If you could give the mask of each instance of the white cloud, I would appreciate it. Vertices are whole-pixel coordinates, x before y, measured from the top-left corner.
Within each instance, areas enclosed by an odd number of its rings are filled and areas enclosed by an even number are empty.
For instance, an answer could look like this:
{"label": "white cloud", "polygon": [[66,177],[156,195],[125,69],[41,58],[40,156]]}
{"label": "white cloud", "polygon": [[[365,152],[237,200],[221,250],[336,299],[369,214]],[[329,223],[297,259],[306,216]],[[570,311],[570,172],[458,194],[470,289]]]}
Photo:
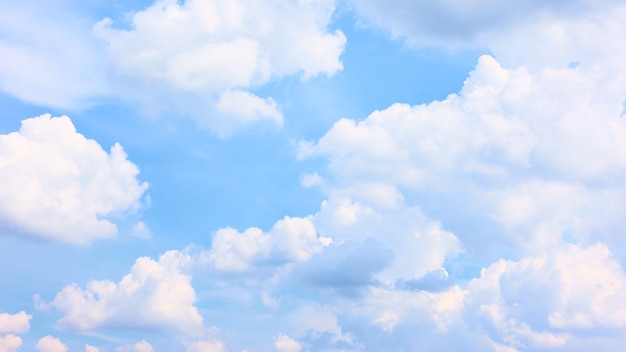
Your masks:
{"label": "white cloud", "polygon": [[22,333],[27,332],[30,328],[30,321],[32,318],[32,316],[23,311],[15,314],[4,313],[0,313],[0,334],[18,333]]}
{"label": "white cloud", "polygon": [[497,342],[517,348],[533,347],[538,348],[569,344],[572,335],[584,330],[593,335],[598,328],[623,328],[626,324],[626,275],[605,245],[598,244],[587,247],[566,244],[550,253],[541,256],[527,257],[517,261],[499,261],[482,270],[480,278],[474,279],[468,284],[465,307],[468,323],[474,325],[481,324],[487,333]]}
{"label": "white cloud", "polygon": [[95,239],[110,238],[117,234],[117,226],[105,218],[108,216],[134,210],[140,207],[140,199],[148,185],[137,180],[138,168],[130,161],[120,145],[116,143],[107,154],[95,140],[87,139],[77,131],[68,117],[52,117],[48,114],[24,120],[19,131],[0,136],[0,182],[4,185],[0,190],[0,215],[6,231],[71,243],[87,243]]}
{"label": "white cloud", "polygon": [[13,352],[18,351],[22,343],[22,342],[21,338],[12,334],[6,334],[8,335],[0,336],[0,351],[5,352]]}
{"label": "white cloud", "polygon": [[210,262],[217,270],[236,272],[246,271],[258,265],[279,264],[295,261],[304,261],[309,259],[312,254],[320,250],[329,243],[327,238],[318,237],[314,224],[309,218],[285,217],[284,219],[277,221],[268,234],[257,228],[250,228],[241,233],[231,228],[224,228],[217,231],[212,241],[212,248],[201,255],[201,260]]}
{"label": "white cloud", "polygon": [[[444,100],[415,106],[395,104],[384,110],[374,112],[361,122],[345,119],[339,120],[317,143],[301,142],[298,157],[305,158],[321,155],[328,157],[336,194],[358,195],[366,202],[393,205],[403,201],[409,204],[419,198],[422,206],[434,208],[454,204],[477,204],[473,211],[483,212],[476,215],[498,221],[519,244],[525,241],[535,247],[545,247],[561,240],[561,234],[568,229],[575,231],[577,238],[587,240],[591,236],[610,237],[606,231],[617,228],[626,205],[621,199],[625,186],[619,177],[626,169],[626,123],[620,116],[626,81],[619,76],[613,77],[605,72],[582,69],[546,69],[538,73],[531,73],[523,68],[509,70],[502,68],[493,57],[483,56],[469,76],[459,94],[452,94]],[[336,225],[354,221],[358,213],[367,210],[347,203],[337,209]],[[359,185],[368,185],[369,192],[359,191]],[[432,203],[444,197],[446,204]],[[472,242],[475,238],[460,238]],[[462,211],[447,216],[458,216]]]}
{"label": "white cloud", "polygon": [[[461,244],[453,233],[443,230],[439,222],[431,221],[416,207],[409,206],[400,201],[396,202],[360,202],[347,197],[333,197],[323,202],[320,210],[315,216],[315,223],[321,235],[330,237],[334,242],[339,244],[345,241],[351,241],[362,242],[368,239],[373,239],[392,251],[393,264],[384,268],[378,277],[387,283],[392,283],[399,279],[412,279],[421,277],[428,272],[441,267],[447,258],[453,257],[461,252]],[[366,195],[367,187],[359,187],[362,199],[375,199],[370,195]],[[380,189],[375,184],[373,191],[373,195],[378,195]],[[396,199],[393,191],[391,198]]]}
{"label": "white cloud", "polygon": [[199,122],[200,125],[214,130],[223,137],[232,134],[235,130],[253,122],[266,119],[280,125],[283,123],[283,117],[276,104],[272,98],[261,99],[257,96],[247,92],[239,90],[228,90],[221,93],[216,103],[216,110],[222,118],[220,121],[217,116],[212,116]]}
{"label": "white cloud", "polygon": [[152,346],[147,341],[143,340],[133,345],[122,346],[115,349],[116,352],[153,352],[154,350]]}
{"label": "white cloud", "polygon": [[423,291],[403,291],[374,287],[370,288],[360,305],[353,310],[355,314],[367,318],[371,323],[379,326],[384,330],[390,332],[400,325],[424,321],[430,322],[441,331],[446,331],[450,325],[457,322],[459,318],[459,312],[462,307],[465,294],[458,286],[453,286],[449,290],[435,293]]}
{"label": "white cloud", "polygon": [[277,351],[282,352],[300,352],[302,349],[301,345],[295,340],[286,335],[281,334],[275,339],[275,343],[274,345]]}
{"label": "white cloud", "polygon": [[[142,99],[157,106],[152,109],[171,109],[190,115],[201,127],[208,128],[221,135],[227,135],[243,125],[255,121],[282,122],[282,115],[271,98],[261,98],[248,91],[274,78],[301,73],[304,79],[320,74],[331,75],[343,68],[339,59],[347,39],[340,30],[332,33],[327,30],[334,8],[334,1],[280,1],[269,3],[255,0],[239,1],[211,0],[188,0],[181,3],[169,0],[161,0],[132,16],[130,29],[116,29],[108,17],[94,26],[94,33],[108,44],[109,54],[117,73],[126,84],[142,87]],[[164,106],[158,97],[167,94],[168,100],[181,102]],[[136,94],[137,89],[132,89],[127,94]]]}
{"label": "white cloud", "polygon": [[40,352],[67,352],[68,350],[67,346],[58,339],[49,335],[38,340],[36,345],[36,349]]}
{"label": "white cloud", "polygon": [[92,330],[103,327],[118,327],[173,328],[187,334],[192,334],[201,328],[203,319],[193,304],[196,300],[195,292],[190,283],[192,278],[181,271],[191,258],[177,251],[168,251],[156,261],[146,257],[139,258],[129,273],[117,284],[108,280],[90,281],[84,289],[74,284],[67,286],[57,295],[51,304],[64,316],[57,322],[63,329],[80,330]]}

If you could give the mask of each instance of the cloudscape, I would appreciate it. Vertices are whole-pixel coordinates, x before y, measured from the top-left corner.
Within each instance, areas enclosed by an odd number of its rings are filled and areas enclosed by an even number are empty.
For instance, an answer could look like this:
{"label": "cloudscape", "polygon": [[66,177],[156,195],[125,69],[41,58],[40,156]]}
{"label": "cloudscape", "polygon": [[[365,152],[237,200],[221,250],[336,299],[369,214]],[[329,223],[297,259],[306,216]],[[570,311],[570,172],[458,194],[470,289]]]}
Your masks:
{"label": "cloudscape", "polygon": [[0,352],[27,351],[143,352],[150,351],[224,352],[229,351],[619,351],[626,343],[626,3],[618,0],[551,2],[348,0],[142,0],[124,1],[28,0],[0,3]]}

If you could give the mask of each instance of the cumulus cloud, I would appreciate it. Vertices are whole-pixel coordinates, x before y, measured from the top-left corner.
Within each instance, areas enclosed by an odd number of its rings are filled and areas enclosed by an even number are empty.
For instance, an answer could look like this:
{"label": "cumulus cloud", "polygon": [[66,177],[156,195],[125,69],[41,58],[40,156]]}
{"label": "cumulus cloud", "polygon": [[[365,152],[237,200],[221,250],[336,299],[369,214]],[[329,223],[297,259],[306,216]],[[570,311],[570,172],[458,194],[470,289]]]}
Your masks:
{"label": "cumulus cloud", "polygon": [[209,262],[215,269],[223,271],[240,272],[248,270],[258,265],[278,264],[296,261],[304,261],[309,259],[311,255],[330,243],[329,238],[318,237],[314,223],[308,218],[298,218],[287,217],[276,222],[272,229],[267,233],[258,228],[250,228],[241,233],[231,228],[224,228],[217,231],[212,239],[212,248],[201,255],[201,260]]}
{"label": "cumulus cloud", "polygon": [[30,321],[32,316],[23,311],[14,314],[4,313],[0,313],[0,351],[7,352],[12,352],[16,351],[20,348],[22,341],[20,337],[13,334],[27,333],[30,328]]}
{"label": "cumulus cloud", "polygon": [[[426,206],[432,200],[423,198],[424,193],[458,206],[471,202],[480,204],[484,212],[478,215],[497,221],[520,243],[525,242],[544,248],[559,241],[563,232],[569,229],[575,232],[579,239],[586,239],[601,224],[619,224],[618,209],[625,209],[625,203],[619,199],[625,186],[618,178],[626,169],[626,155],[620,151],[626,149],[626,123],[620,117],[623,97],[610,90],[626,91],[626,80],[579,69],[547,69],[539,73],[531,73],[522,68],[508,70],[501,67],[493,57],[482,56],[459,94],[452,94],[444,100],[415,106],[397,103],[382,111],[376,111],[361,122],[342,118],[316,143],[300,142],[299,157],[326,156],[329,160],[329,166],[337,192],[350,192],[358,182],[382,184],[380,192],[369,192],[383,204],[393,204],[407,197],[410,202],[420,198]],[[357,214],[357,208],[342,206],[343,222]],[[563,205],[559,199],[569,199]],[[441,207],[446,204],[436,204],[432,207]]]}
{"label": "cumulus cloud", "polygon": [[[333,242],[340,243],[350,241],[362,242],[371,239],[382,244],[378,250],[383,252],[385,247],[393,252],[378,258],[390,258],[379,262],[380,266],[374,266],[382,272],[376,277],[388,283],[392,283],[399,279],[409,279],[418,278],[430,271],[441,267],[446,259],[456,256],[462,251],[462,246],[454,234],[443,229],[440,223],[432,221],[425,216],[418,207],[408,205],[403,202],[389,206],[378,203],[353,200],[349,197],[333,197],[323,202],[320,210],[316,215],[315,220],[321,234],[332,238]],[[377,256],[353,256],[354,259],[366,261]],[[364,269],[370,266],[364,262],[354,264]],[[389,260],[393,265],[381,265]],[[364,197],[371,197],[362,192]],[[360,188],[364,192],[368,188]]]}
{"label": "cumulus cloud", "polygon": [[274,345],[277,351],[282,352],[300,352],[302,349],[301,345],[295,340],[286,335],[281,334],[275,339],[275,343]]}
{"label": "cumulus cloud", "polygon": [[133,327],[154,328],[172,328],[187,334],[192,334],[201,328],[203,319],[193,304],[196,300],[195,292],[191,284],[191,276],[184,273],[183,268],[191,258],[177,251],[168,251],[156,261],[146,257],[138,258],[128,275],[117,283],[107,280],[94,280],[89,282],[86,287],[82,288],[75,284],[67,286],[57,294],[51,305],[64,316],[57,322],[61,328],[71,330],[92,330],[103,327],[129,328]]}
{"label": "cumulus cloud", "polygon": [[0,334],[18,333],[22,333],[27,332],[30,328],[30,321],[32,318],[32,316],[23,311],[15,314],[3,313],[0,314]]}
{"label": "cumulus cloud", "polygon": [[480,324],[486,332],[495,342],[514,348],[543,348],[571,344],[571,336],[585,330],[593,335],[600,328],[622,328],[626,323],[626,297],[624,289],[626,278],[623,270],[605,245],[582,246],[567,244],[551,253],[509,261],[501,260],[482,270],[480,278],[473,279],[468,285],[464,310],[469,324]]}
{"label": "cumulus cloud", "polygon": [[12,334],[6,334],[8,335],[0,336],[0,351],[7,352],[13,352],[18,351],[22,343],[22,342],[21,338]]}
{"label": "cumulus cloud", "polygon": [[[274,78],[300,73],[304,79],[320,74],[331,75],[343,68],[339,58],[347,41],[341,31],[330,32],[327,28],[334,10],[334,1],[281,1],[270,3],[258,1],[190,0],[185,1],[159,0],[147,8],[134,14],[128,29],[115,29],[111,19],[105,18],[94,26],[94,33],[108,44],[108,52],[118,75],[138,85],[143,85],[147,92],[156,96],[167,94],[171,97],[172,92],[176,92],[180,104],[174,108],[190,115],[203,127],[227,136],[234,128],[245,123],[262,120],[281,123],[283,117],[272,98],[261,98],[248,91],[263,84]],[[156,103],[158,99],[146,97]],[[152,88],[158,83],[158,89]]]}
{"label": "cumulus cloud", "polygon": [[38,340],[36,345],[36,349],[40,352],[67,352],[68,350],[67,346],[58,339],[49,335]]}
{"label": "cumulus cloud", "polygon": [[138,168],[130,162],[120,144],[115,144],[107,154],[96,141],[86,138],[77,131],[68,116],[52,117],[48,114],[24,120],[19,131],[0,136],[0,182],[4,185],[0,190],[0,215],[4,229],[11,233],[73,243],[87,243],[95,239],[110,238],[117,234],[117,226],[105,217],[135,210],[141,207],[140,200],[148,185],[137,180]]}
{"label": "cumulus cloud", "polygon": [[154,350],[150,343],[144,340],[141,341],[132,345],[123,346],[116,348],[115,352],[153,352]]}
{"label": "cumulus cloud", "polygon": [[100,351],[99,348],[96,347],[91,345],[86,344],[85,347],[85,352],[98,352]]}

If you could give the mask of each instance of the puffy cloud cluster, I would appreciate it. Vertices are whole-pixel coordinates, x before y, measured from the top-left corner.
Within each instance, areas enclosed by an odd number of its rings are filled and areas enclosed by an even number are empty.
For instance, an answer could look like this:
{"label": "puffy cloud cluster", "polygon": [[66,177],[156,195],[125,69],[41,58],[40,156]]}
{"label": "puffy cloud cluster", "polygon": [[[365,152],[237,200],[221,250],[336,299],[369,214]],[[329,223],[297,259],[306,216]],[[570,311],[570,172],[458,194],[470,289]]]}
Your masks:
{"label": "puffy cloud cluster", "polygon": [[[334,0],[304,1],[281,0],[269,3],[257,0],[156,0],[152,5],[128,15],[128,23],[114,23],[109,17],[90,25],[81,6],[56,6],[29,1],[10,7],[0,4],[0,31],[7,33],[0,41],[0,53],[4,59],[0,65],[0,90],[26,101],[47,106],[66,108],[83,108],[110,96],[140,102],[148,115],[174,111],[178,116],[190,116],[200,127],[209,129],[224,137],[251,123],[263,121],[281,125],[283,118],[279,105],[270,97],[260,97],[250,92],[273,79],[297,74],[306,79],[321,74],[330,76],[343,68],[340,58],[347,40],[341,31],[328,29],[335,6]],[[27,23],[38,23],[38,32],[28,27]]]}
{"label": "puffy cloud cluster", "polygon": [[578,239],[587,239],[593,230],[606,231],[606,226],[616,226],[622,222],[617,214],[626,206],[621,199],[626,185],[618,180],[626,168],[626,124],[620,116],[626,83],[621,77],[596,76],[582,69],[547,69],[537,75],[520,68],[511,70],[503,69],[493,57],[483,55],[458,95],[453,94],[444,100],[416,106],[396,104],[382,111],[377,111],[358,123],[353,120],[341,119],[316,143],[300,142],[299,157],[327,156],[335,187],[345,192],[360,182],[377,182],[385,187],[400,187],[404,193],[398,196],[396,191],[378,192],[390,198],[381,201],[391,202],[403,195],[415,200],[427,193],[459,205],[468,202],[482,205],[482,216],[498,222],[520,242],[530,243],[534,246],[552,245],[567,230],[573,231]]}
{"label": "puffy cloud cluster", "polygon": [[[620,344],[620,339],[605,336],[606,331],[621,331],[624,326],[624,272],[612,251],[623,257],[622,242],[626,165],[626,123],[623,117],[626,72],[608,57],[597,57],[581,51],[578,58],[554,42],[556,59],[539,68],[522,55],[530,67],[504,68],[493,56],[482,56],[459,92],[443,100],[415,106],[395,104],[360,121],[341,119],[317,142],[300,142],[298,158],[327,157],[329,177],[325,178],[316,173],[302,177],[303,186],[319,186],[330,195],[315,219],[319,232],[339,244],[340,240],[371,237],[391,250],[393,261],[412,258],[397,267],[405,270],[382,282],[376,280],[397,266],[385,261],[381,251],[358,252],[358,258],[370,258],[370,266],[360,265],[361,271],[350,271],[343,258],[333,260],[330,249],[318,254],[329,267],[341,267],[351,278],[362,277],[363,287],[355,309],[340,309],[340,303],[333,303],[343,329],[354,334],[354,347],[361,343],[370,348],[385,348],[386,338],[411,350],[416,329],[434,332],[420,348],[435,350],[474,346],[474,350],[584,350],[600,340],[607,351]],[[439,229],[453,223],[455,231],[432,242],[402,242],[400,233],[408,233],[419,222],[422,229]],[[481,276],[463,284],[467,266],[484,267]],[[416,260],[432,255],[431,265],[418,265]],[[462,245],[468,253],[457,262],[454,257]],[[372,326],[378,326],[385,334],[372,337]],[[617,33],[625,28],[621,23],[605,33]],[[321,266],[317,268],[327,278],[331,272]],[[362,218],[363,226],[349,227],[358,220]],[[370,236],[374,231],[384,232],[386,236]],[[597,22],[596,30],[603,30],[604,22]],[[494,257],[515,258],[492,262]],[[574,16],[561,22],[574,23]],[[568,61],[581,60],[567,67]],[[429,216],[422,215],[417,205]]]}
{"label": "puffy cloud cluster", "polygon": [[136,210],[141,206],[140,200],[148,185],[137,180],[139,169],[130,161],[120,145],[116,143],[107,154],[96,141],[86,138],[77,131],[68,116],[52,117],[48,114],[24,120],[19,131],[0,136],[0,182],[3,186],[0,190],[0,217],[2,226],[6,232],[72,243],[87,243],[95,239],[110,238],[117,234],[117,226],[105,217]]}
{"label": "puffy cloud cluster", "polygon": [[296,218],[286,217],[276,223],[268,234],[257,228],[250,228],[241,233],[231,228],[224,228],[217,231],[212,239],[212,249],[202,254],[202,261],[207,261],[216,269],[222,271],[241,272],[259,266],[271,264],[280,264],[295,261],[304,261],[310,258],[313,253],[330,244],[331,240],[317,235],[315,226],[309,218]]}
{"label": "puffy cloud cluster", "polygon": [[[108,50],[117,72],[157,95],[172,91],[184,92],[178,96],[182,102],[174,108],[193,116],[200,126],[211,129],[222,135],[230,134],[237,126],[253,120],[266,120],[282,123],[282,115],[272,98],[261,98],[249,92],[249,89],[265,84],[272,78],[301,73],[304,79],[320,74],[332,75],[343,67],[339,59],[347,40],[341,31],[329,32],[327,28],[334,10],[334,1],[293,1],[283,0],[270,3],[256,0],[188,0],[180,3],[174,0],[158,0],[150,7],[133,14],[129,29],[116,29],[108,17],[94,26],[94,33],[108,43]],[[159,89],[152,88],[158,83]],[[192,101],[193,107],[187,106]]]}
{"label": "puffy cloud cluster", "polygon": [[155,261],[147,257],[138,258],[128,275],[117,283],[107,280],[94,280],[89,282],[86,287],[82,288],[75,284],[67,286],[60,291],[50,305],[64,316],[57,322],[61,328],[71,330],[91,330],[103,327],[117,327],[172,328],[187,334],[193,334],[201,329],[203,320],[194,304],[196,300],[195,292],[191,284],[191,276],[184,273],[183,268],[190,262],[190,257],[177,251],[168,251]]}
{"label": "puffy cloud cluster", "polygon": [[467,295],[464,309],[468,323],[482,328],[496,343],[522,349],[530,348],[534,349],[570,344],[571,336],[583,330],[591,332],[606,328],[611,329],[623,329],[626,325],[626,297],[624,289],[626,278],[623,270],[605,246],[600,244],[587,247],[567,244],[551,253],[510,261],[501,260],[482,270],[480,278],[473,279],[467,286]]}
{"label": "puffy cloud cluster", "polygon": [[18,350],[22,343],[21,337],[14,335],[27,332],[30,328],[30,321],[32,316],[23,311],[14,314],[4,313],[0,313],[0,351],[13,352]]}

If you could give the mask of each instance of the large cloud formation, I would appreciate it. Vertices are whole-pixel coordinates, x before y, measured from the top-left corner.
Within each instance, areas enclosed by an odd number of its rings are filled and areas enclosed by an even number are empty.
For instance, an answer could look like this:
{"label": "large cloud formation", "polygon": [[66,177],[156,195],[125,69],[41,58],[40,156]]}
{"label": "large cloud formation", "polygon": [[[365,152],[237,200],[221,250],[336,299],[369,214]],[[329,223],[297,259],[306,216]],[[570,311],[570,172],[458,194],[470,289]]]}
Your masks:
{"label": "large cloud formation", "polygon": [[54,117],[46,115],[24,120],[19,131],[0,136],[0,182],[3,186],[0,190],[0,227],[11,233],[73,243],[87,243],[95,239],[110,238],[117,234],[117,226],[105,217],[112,215],[137,210],[141,207],[141,197],[149,184],[137,180],[138,168],[130,162],[120,144],[115,144],[107,154],[96,141],[86,138],[77,131],[68,116]]}
{"label": "large cloud formation", "polygon": [[[491,56],[483,56],[458,95],[454,93],[444,100],[416,106],[396,104],[384,110],[375,112],[361,122],[347,119],[339,120],[315,145],[304,141],[300,147],[300,158],[322,155],[329,157],[329,168],[337,188],[344,189],[356,182],[376,182],[403,189],[404,195],[421,203],[435,202],[423,197],[430,194],[456,205],[471,202],[482,206],[482,216],[499,223],[517,245],[523,247],[550,245],[559,240],[564,232],[570,230],[577,239],[586,239],[590,236],[610,236],[606,228],[616,228],[623,222],[617,214],[624,209],[623,195],[626,185],[619,179],[626,169],[626,125],[621,117],[626,81],[619,76],[615,78],[581,68],[547,69],[534,75],[522,68],[506,70]],[[459,216],[466,212],[440,212],[440,216]],[[462,238],[464,243],[480,239]]]}
{"label": "large cloud formation", "polygon": [[[4,59],[0,65],[0,90],[25,101],[48,106],[73,109],[87,107],[105,98],[113,97],[140,103],[146,114],[157,115],[167,111],[193,119],[202,128],[211,130],[221,136],[227,136],[252,123],[263,122],[282,125],[283,117],[279,104],[270,97],[260,97],[251,92],[272,80],[293,75],[306,79],[322,74],[330,76],[343,68],[340,58],[347,40],[340,30],[328,30],[335,7],[334,0],[310,1],[285,0],[269,2],[254,0],[157,0],[152,4],[128,15],[128,22],[113,23],[113,19],[105,18],[95,23],[88,23],[80,6],[57,6],[26,0],[10,8],[0,4],[0,31],[11,34],[0,39],[0,53]],[[39,31],[33,31],[25,23],[38,23]],[[51,14],[62,21],[50,20]]]}
{"label": "large cloud formation", "polygon": [[[573,65],[505,68],[494,56],[481,56],[459,92],[442,100],[420,105],[395,104],[360,121],[341,119],[317,142],[300,142],[298,158],[326,157],[328,170],[303,177],[303,184],[320,186],[328,196],[317,213],[308,217],[318,237],[328,237],[333,241],[299,262],[293,261],[259,282],[249,281],[250,289],[260,289],[259,299],[271,310],[295,298],[284,291],[301,284],[325,298],[323,307],[338,325],[305,329],[301,327],[282,331],[304,348],[378,350],[394,345],[409,349],[455,349],[470,346],[470,350],[584,350],[594,345],[609,351],[624,342],[610,331],[623,331],[626,305],[623,288],[626,283],[622,262],[626,184],[622,177],[626,171],[626,124],[623,111],[626,78],[619,67],[590,56]],[[259,231],[257,237],[250,230],[227,237],[217,231],[211,252],[218,248],[239,253],[245,240],[263,239],[265,254],[282,244],[276,235]],[[445,229],[452,224],[454,232]]]}

